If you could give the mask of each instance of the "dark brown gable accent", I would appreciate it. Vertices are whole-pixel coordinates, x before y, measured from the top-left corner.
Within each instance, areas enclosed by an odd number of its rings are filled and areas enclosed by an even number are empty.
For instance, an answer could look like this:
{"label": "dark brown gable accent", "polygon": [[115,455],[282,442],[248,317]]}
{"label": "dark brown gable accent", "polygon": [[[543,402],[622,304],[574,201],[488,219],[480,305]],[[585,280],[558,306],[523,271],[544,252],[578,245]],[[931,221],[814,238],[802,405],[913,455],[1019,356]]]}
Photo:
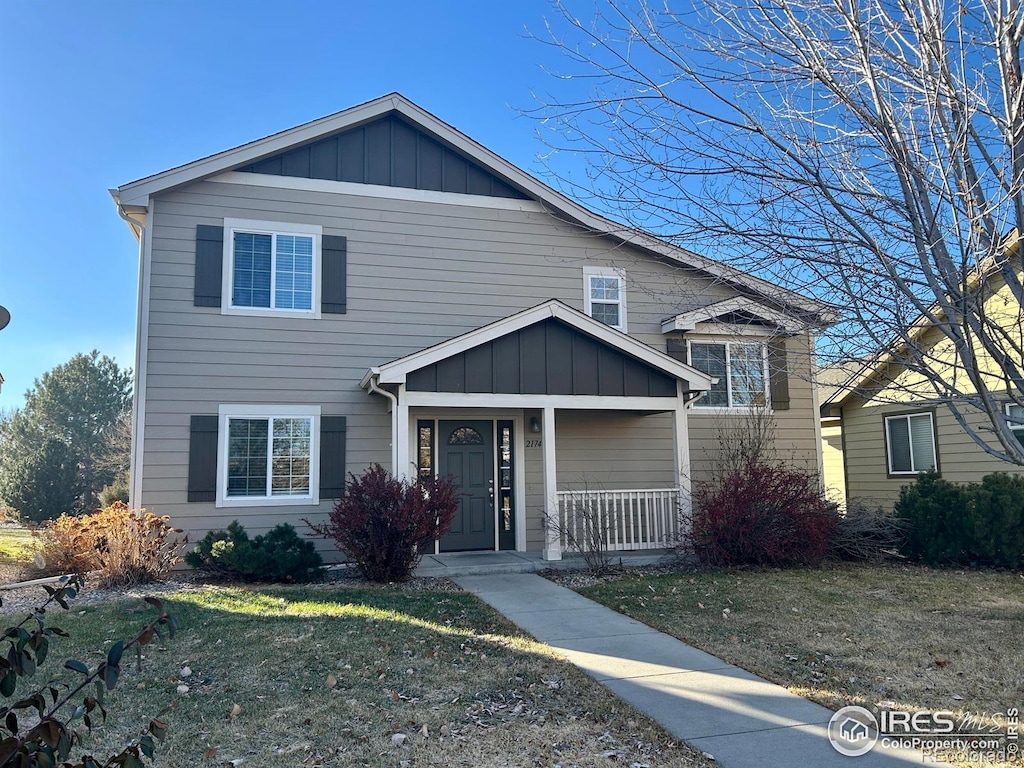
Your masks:
{"label": "dark brown gable accent", "polygon": [[426,132],[391,114],[344,132],[237,169],[242,172],[350,182],[518,199],[529,198],[489,171]]}
{"label": "dark brown gable accent", "polygon": [[640,397],[675,397],[676,379],[582,333],[574,328],[555,319],[548,319],[409,373],[406,384],[409,391],[520,394],[627,396]]}

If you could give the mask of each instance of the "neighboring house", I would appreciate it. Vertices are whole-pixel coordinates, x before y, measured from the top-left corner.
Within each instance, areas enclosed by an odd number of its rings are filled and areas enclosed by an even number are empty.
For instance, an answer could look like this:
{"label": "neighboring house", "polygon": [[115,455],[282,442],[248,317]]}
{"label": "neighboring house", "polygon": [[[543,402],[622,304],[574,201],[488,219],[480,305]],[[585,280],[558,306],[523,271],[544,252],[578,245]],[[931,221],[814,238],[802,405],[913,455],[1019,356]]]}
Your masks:
{"label": "neighboring house", "polygon": [[[842,455],[846,501],[891,507],[899,497],[900,489],[914,480],[918,473],[937,468],[945,479],[957,482],[974,482],[993,472],[1024,473],[1024,469],[992,457],[959,425],[949,407],[937,401],[933,386],[883,353],[868,362],[829,369],[821,373],[822,395],[821,415],[826,485],[835,489],[839,484],[834,451],[838,449]],[[1024,340],[1020,308],[997,272],[985,276],[985,310],[989,318],[1006,318],[1002,326],[1010,334],[1017,334],[1017,344]],[[937,329],[923,325],[916,335],[918,345],[931,359],[949,367],[944,378],[967,391],[948,341]],[[1024,409],[1007,401],[1000,404],[1005,415],[1022,421],[1010,426],[1024,444]],[[996,366],[981,355],[982,370],[993,376],[993,391],[1005,386]],[[968,424],[981,428],[988,421],[981,411],[967,413]]]}
{"label": "neighboring house", "polygon": [[830,320],[825,306],[600,217],[556,192],[396,93],[112,190],[118,210],[140,241],[140,294],[131,503],[165,514],[195,536],[238,519],[254,534],[280,523],[324,519],[351,474],[377,461],[399,475],[454,474],[465,494],[452,531],[435,546],[443,550],[533,550],[558,559],[563,543],[546,521],[580,498],[605,504],[616,518],[613,546],[623,549],[664,546],[670,539],[678,505],[688,504],[690,486],[714,464],[718,430],[764,404],[771,408],[788,456],[806,469],[820,468],[811,330]]}

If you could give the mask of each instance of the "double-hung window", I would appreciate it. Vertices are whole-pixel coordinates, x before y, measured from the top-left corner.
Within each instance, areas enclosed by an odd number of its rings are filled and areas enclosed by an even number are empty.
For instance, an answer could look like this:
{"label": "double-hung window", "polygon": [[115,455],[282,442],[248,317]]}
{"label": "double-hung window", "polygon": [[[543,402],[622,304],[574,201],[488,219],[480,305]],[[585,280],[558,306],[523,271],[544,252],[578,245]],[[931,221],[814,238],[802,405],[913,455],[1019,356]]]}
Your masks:
{"label": "double-hung window", "polygon": [[908,475],[923,472],[937,468],[933,420],[933,413],[906,414],[885,417],[888,469],[889,475]]}
{"label": "double-hung window", "polygon": [[689,345],[690,364],[695,368],[719,380],[704,396],[694,402],[694,407],[743,408],[768,404],[768,385],[766,345],[762,343],[738,342],[701,342],[691,341]]}
{"label": "double-hung window", "polygon": [[625,277],[621,271],[610,268],[584,267],[585,312],[594,319],[619,330],[626,332],[626,304]]}
{"label": "double-hung window", "polygon": [[1008,425],[1010,429],[1015,435],[1019,442],[1024,446],[1024,407],[1009,402],[1006,407],[1006,413],[1008,417]]}
{"label": "double-hung window", "polygon": [[316,406],[264,406],[226,405],[220,407],[220,444],[218,448],[218,506],[235,506],[267,504],[318,504],[318,444],[320,409]]}
{"label": "double-hung window", "polygon": [[225,263],[223,295],[227,297],[226,312],[242,314],[272,313],[314,317],[319,315],[320,254],[322,231],[321,226],[227,219],[225,223]]}

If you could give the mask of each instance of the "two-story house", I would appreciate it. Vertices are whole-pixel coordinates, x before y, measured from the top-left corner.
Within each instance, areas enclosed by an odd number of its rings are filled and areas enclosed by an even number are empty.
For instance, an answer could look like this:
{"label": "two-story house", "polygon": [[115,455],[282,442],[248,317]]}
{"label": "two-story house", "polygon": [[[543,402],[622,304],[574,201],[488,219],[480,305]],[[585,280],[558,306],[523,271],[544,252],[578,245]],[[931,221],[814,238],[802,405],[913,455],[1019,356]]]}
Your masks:
{"label": "two-story house", "polygon": [[623,549],[665,546],[692,485],[713,464],[718,431],[756,408],[771,407],[787,457],[814,472],[820,465],[811,329],[828,320],[826,306],[603,218],[538,181],[398,94],[394,94],[122,186],[111,193],[141,246],[131,503],[166,515],[196,536],[239,519],[252,534],[304,518],[323,519],[347,479],[377,461],[398,475],[453,474],[465,494],[453,528],[436,549],[543,551],[548,558],[561,557],[557,518],[581,492],[615,517],[612,546]]}

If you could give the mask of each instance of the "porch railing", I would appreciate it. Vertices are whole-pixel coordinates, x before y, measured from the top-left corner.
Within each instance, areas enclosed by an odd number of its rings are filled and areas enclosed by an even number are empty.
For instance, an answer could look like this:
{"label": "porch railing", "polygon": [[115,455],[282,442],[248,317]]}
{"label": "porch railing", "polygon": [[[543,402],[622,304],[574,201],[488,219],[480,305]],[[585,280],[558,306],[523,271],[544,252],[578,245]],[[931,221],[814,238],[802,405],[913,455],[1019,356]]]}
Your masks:
{"label": "porch railing", "polygon": [[606,549],[612,551],[659,549],[674,546],[677,542],[680,491],[677,487],[660,489],[557,491],[559,511],[559,533],[563,550],[581,546],[592,548],[592,543],[603,538]]}

